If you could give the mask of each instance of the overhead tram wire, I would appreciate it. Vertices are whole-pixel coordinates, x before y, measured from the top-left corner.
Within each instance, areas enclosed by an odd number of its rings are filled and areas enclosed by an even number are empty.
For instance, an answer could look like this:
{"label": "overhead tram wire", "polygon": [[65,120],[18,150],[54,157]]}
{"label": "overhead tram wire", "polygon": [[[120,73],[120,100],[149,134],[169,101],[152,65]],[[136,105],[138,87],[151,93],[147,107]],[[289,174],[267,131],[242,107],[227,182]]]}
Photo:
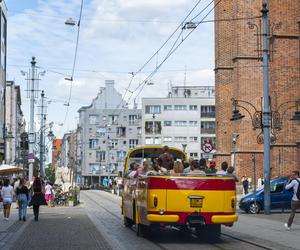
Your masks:
{"label": "overhead tram wire", "polygon": [[[195,10],[202,0],[198,0],[197,2],[189,12],[184,19],[176,28],[172,33],[167,39],[152,56],[135,72],[132,72],[132,76],[130,81],[127,87],[122,99],[118,105],[117,106],[117,110],[120,106],[122,102],[123,103],[125,96],[129,90],[130,87],[135,76],[141,72],[150,62],[154,57],[158,55],[158,54],[165,46],[168,42],[173,36],[182,26],[188,18],[193,12]],[[115,112],[115,110],[113,113],[114,116]],[[122,112],[121,110],[119,113]],[[178,38],[177,39],[178,41]]]}
{"label": "overhead tram wire", "polygon": [[[174,43],[162,62],[158,65],[156,67],[154,71],[153,71],[141,82],[139,84],[131,93],[127,102],[129,104],[130,101],[134,93],[141,87],[140,91],[138,93],[135,97],[134,100],[136,100],[139,95],[148,81],[148,80],[152,78],[159,69],[164,63],[177,49],[183,42],[194,30],[194,29],[190,32],[188,34],[175,48],[175,46],[182,33],[182,28],[181,31]],[[176,32],[180,27],[181,29],[183,25],[187,19],[196,7],[200,2],[201,0],[197,2],[197,3],[182,22],[180,24],[167,40],[160,48],[158,51],[162,49],[162,48],[170,39]],[[222,0],[218,0],[220,1],[206,14],[202,20],[204,20],[214,9]],[[197,15],[198,16],[204,12],[214,1],[211,1],[205,8],[200,11]],[[143,69],[151,60],[157,53],[157,51],[141,68]],[[198,26],[201,22],[199,22],[196,27],[197,28]],[[121,112],[120,110],[119,115]]]}
{"label": "overhead tram wire", "polygon": [[[70,80],[71,84],[70,87],[69,94],[66,111],[63,123],[65,125],[66,120],[68,115],[70,102],[71,101],[74,76],[76,64],[78,49],[80,33],[81,21],[83,6],[83,1],[85,0],[81,0],[80,12],[79,17],[77,24],[78,29],[77,30],[77,34],[75,50],[73,63],[71,76]],[[62,127],[61,128],[62,130]],[[61,130],[60,131],[61,133]]]}
{"label": "overhead tram wire", "polygon": [[[219,0],[209,12],[202,18],[200,22],[197,23],[195,28],[190,31],[180,42],[176,47],[169,51],[169,52],[165,58],[162,61],[154,70],[154,71],[147,76],[146,79],[141,82],[133,92],[133,93],[140,89],[136,96],[135,95],[135,99],[138,97],[145,86],[147,82],[147,79],[151,78],[159,69],[165,62],[179,47],[194,31],[207,17],[220,3],[223,0]],[[201,13],[209,7],[213,1],[211,1],[201,12]],[[196,15],[199,16],[200,14],[200,13]],[[128,102],[128,104],[130,100],[129,98]],[[193,17],[192,21],[194,19]]]}
{"label": "overhead tram wire", "polygon": [[[156,66],[156,69],[152,72],[151,72],[149,76],[139,84],[133,92],[137,91],[138,88],[142,85],[146,83],[145,80],[146,82],[149,78],[150,75],[150,78],[154,75],[166,60],[171,56],[173,52],[172,51],[177,42],[179,38],[183,32],[182,28],[181,30],[181,31],[178,37],[175,42],[172,46],[168,53],[165,57],[165,58],[160,65]],[[206,5],[206,7],[201,10],[197,15],[198,16],[204,12],[214,1],[214,0],[211,1],[211,2]],[[186,17],[181,24],[180,23],[179,27],[183,28],[182,27],[185,22],[187,19]],[[182,43],[181,41],[180,45]]]}

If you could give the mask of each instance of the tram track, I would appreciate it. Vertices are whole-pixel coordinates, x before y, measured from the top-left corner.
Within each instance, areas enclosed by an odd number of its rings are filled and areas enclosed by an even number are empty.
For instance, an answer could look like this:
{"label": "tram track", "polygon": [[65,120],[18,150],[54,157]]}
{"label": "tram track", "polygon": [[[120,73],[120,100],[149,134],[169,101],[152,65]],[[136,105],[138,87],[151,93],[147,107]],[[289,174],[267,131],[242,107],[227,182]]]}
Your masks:
{"label": "tram track", "polygon": [[[240,248],[248,249],[259,249],[270,250],[274,250],[274,247],[271,247],[257,243],[251,241],[244,238],[240,238],[237,236],[231,235],[228,233],[221,232],[221,236],[222,240],[226,241],[227,243],[230,242],[230,239],[235,241],[236,242],[240,242],[244,244],[244,245],[248,245],[248,248],[245,246]],[[118,215],[110,210],[102,204],[99,201],[95,200],[95,196],[99,195],[99,193],[94,191],[93,190],[90,194],[87,192],[84,193],[85,198],[92,202],[97,206],[100,207],[114,218],[118,220],[122,221],[122,217],[121,214]],[[171,248],[168,248],[157,242],[152,239],[144,238],[144,239],[149,241],[153,244],[158,248],[164,250],[168,250]],[[221,246],[222,242],[220,243],[204,242],[214,247],[217,249],[223,250],[227,250],[231,248]],[[109,198],[104,200],[109,202],[113,204],[113,206],[119,206],[119,202]],[[199,238],[196,234],[192,233],[190,234],[194,239],[199,239]],[[131,228],[131,230],[135,232],[135,228]],[[201,243],[203,243],[202,240]]]}

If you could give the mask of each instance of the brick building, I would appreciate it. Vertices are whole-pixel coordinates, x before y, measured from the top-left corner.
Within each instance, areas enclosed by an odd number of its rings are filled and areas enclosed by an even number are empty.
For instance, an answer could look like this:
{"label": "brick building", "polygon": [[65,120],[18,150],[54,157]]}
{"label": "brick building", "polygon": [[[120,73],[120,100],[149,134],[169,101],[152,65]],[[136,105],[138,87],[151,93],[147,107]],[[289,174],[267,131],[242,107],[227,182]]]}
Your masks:
{"label": "brick building", "polygon": [[[261,23],[261,12],[263,0],[253,0],[249,1],[241,0],[224,0],[219,3],[214,11],[216,20],[227,19],[231,20],[215,22],[215,56],[216,64],[215,68],[216,84],[216,122],[217,151],[216,158],[219,163],[224,160],[235,164],[237,173],[240,177],[245,174],[253,177],[253,166],[252,155],[255,154],[257,178],[263,177],[263,144],[257,144],[257,138],[262,131],[253,129],[250,113],[253,117],[255,110],[262,111],[263,81],[263,76],[260,29]],[[270,56],[269,79],[269,94],[271,98],[271,110],[280,112],[281,130],[273,131],[272,137],[276,136],[277,140],[271,147],[271,177],[287,175],[294,169],[300,170],[300,123],[290,120],[295,113],[295,101],[300,99],[299,63],[300,43],[299,35],[300,23],[300,2],[293,0],[267,0],[269,11],[269,32]],[[245,117],[239,121],[231,121],[233,107],[231,98],[243,100],[240,104],[248,109],[249,113],[244,108],[238,108]],[[253,104],[253,106],[245,102]]]}

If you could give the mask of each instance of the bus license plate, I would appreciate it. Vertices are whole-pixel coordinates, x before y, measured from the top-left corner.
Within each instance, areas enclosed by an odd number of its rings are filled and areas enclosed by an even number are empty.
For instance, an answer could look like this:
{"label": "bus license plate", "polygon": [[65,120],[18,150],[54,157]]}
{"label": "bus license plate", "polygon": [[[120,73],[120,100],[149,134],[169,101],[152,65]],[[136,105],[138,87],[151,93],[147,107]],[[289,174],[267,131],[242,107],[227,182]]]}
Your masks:
{"label": "bus license plate", "polygon": [[190,198],[190,207],[195,207],[202,208],[203,203],[203,199],[195,198]]}

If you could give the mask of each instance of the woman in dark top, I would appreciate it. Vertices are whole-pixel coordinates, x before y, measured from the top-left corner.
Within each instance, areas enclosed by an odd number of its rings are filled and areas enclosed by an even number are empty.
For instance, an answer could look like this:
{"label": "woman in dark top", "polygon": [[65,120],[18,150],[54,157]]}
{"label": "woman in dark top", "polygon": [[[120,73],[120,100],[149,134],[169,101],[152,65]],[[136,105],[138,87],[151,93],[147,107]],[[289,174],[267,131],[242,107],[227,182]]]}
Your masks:
{"label": "woman in dark top", "polygon": [[28,191],[29,192],[28,188],[25,186],[25,182],[23,178],[19,180],[21,181],[20,182],[19,185],[16,190],[16,193],[19,206],[19,218],[20,222],[23,218],[23,221],[26,221],[27,213]]}
{"label": "woman in dark top", "polygon": [[47,205],[47,203],[44,197],[44,188],[42,180],[38,177],[36,177],[33,183],[32,187],[33,195],[30,202],[30,206],[33,205],[33,209],[35,220],[36,221],[38,221],[39,211],[40,204],[41,205]]}

